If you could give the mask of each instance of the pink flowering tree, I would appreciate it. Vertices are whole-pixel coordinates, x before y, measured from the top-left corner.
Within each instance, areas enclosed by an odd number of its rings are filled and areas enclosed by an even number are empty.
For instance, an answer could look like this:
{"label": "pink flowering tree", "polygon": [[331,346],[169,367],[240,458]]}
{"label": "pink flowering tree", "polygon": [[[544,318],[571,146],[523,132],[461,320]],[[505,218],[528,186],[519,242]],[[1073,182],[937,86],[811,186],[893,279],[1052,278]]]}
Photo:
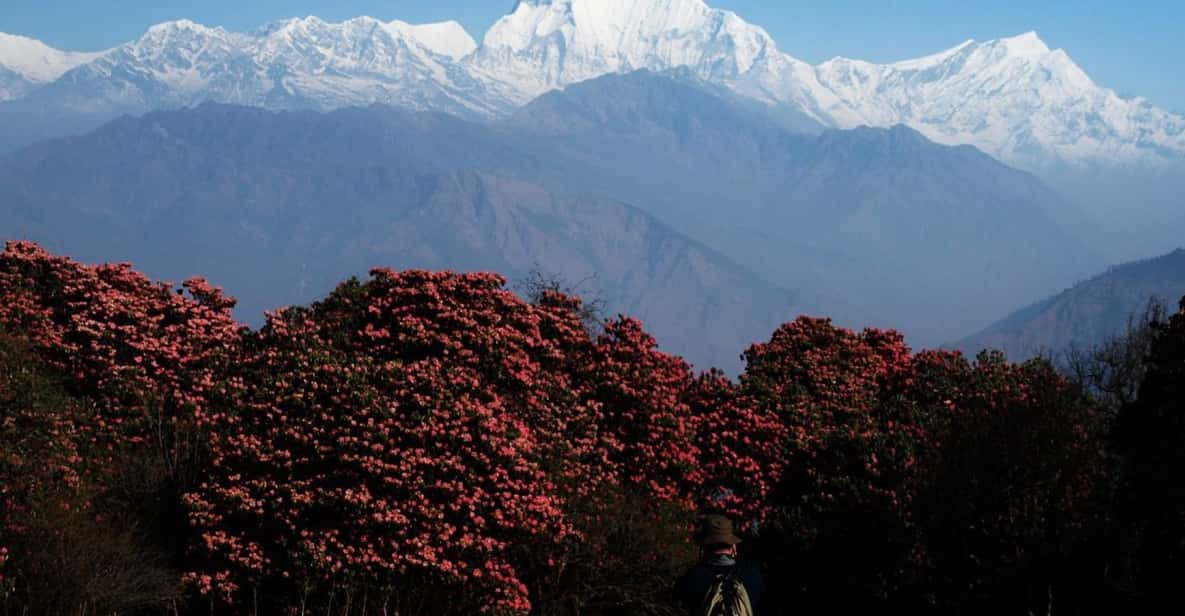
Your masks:
{"label": "pink flowering tree", "polygon": [[973,605],[999,612],[1044,612],[1051,603],[1069,607],[1079,593],[1080,582],[1098,573],[1078,569],[1078,557],[1095,523],[1095,497],[1105,484],[1102,411],[1044,360],[1010,365],[1001,354],[982,354],[974,364],[958,357],[929,352],[918,357],[918,387],[931,393],[934,424],[940,446],[916,508],[927,555],[926,590],[940,606]]}
{"label": "pink flowering tree", "polygon": [[[50,455],[36,462],[40,469],[71,480],[54,497],[58,506],[42,507],[48,515],[39,526],[24,525],[20,535],[27,544],[41,546],[33,562],[14,553],[12,566],[55,572],[58,578],[34,574],[64,602],[66,588],[82,588],[73,600],[93,602],[93,578],[104,567],[129,574],[124,578],[107,575],[102,587],[107,597],[91,608],[161,600],[180,577],[157,566],[156,546],[185,536],[169,511],[175,510],[172,498],[192,476],[203,473],[207,395],[220,385],[222,375],[235,356],[241,329],[229,315],[233,302],[198,278],[187,282],[183,290],[151,281],[124,264],[89,266],[52,254],[29,242],[10,242],[0,257],[0,327],[28,351],[30,363],[58,376],[66,402],[53,410],[53,449],[71,455]],[[116,598],[125,582],[153,592]],[[168,532],[150,536],[146,519],[168,527]],[[39,432],[18,424],[18,430],[33,439]],[[61,610],[79,610],[78,604],[61,605]],[[54,558],[53,546],[67,546]]]}
{"label": "pink flowering tree", "polygon": [[921,460],[931,438],[910,397],[913,358],[898,333],[872,329],[859,333],[834,326],[828,320],[803,317],[778,329],[769,342],[752,346],[746,353],[747,367],[740,380],[741,403],[751,405],[758,417],[776,416],[781,425],[780,457],[783,469],[769,493],[767,504],[772,510],[771,521],[763,528],[762,555],[775,573],[795,582],[774,590],[803,605],[859,607],[859,601],[876,601],[892,591],[913,560],[917,546],[910,505],[923,477]]}
{"label": "pink flowering tree", "polygon": [[200,278],[188,280],[182,292],[171,285],[153,282],[126,264],[88,266],[49,253],[31,242],[10,242],[0,258],[0,325],[30,341],[36,354],[48,365],[65,375],[68,392],[94,400],[96,413],[80,422],[79,430],[91,452],[86,461],[94,467],[108,466],[124,453],[151,450],[160,460],[166,473],[180,482],[199,467],[195,460],[204,439],[194,428],[207,420],[206,396],[217,386],[226,366],[233,360],[242,330],[230,313],[234,302]]}
{"label": "pink flowering tree", "polygon": [[566,494],[557,487],[583,477],[583,490],[614,477],[598,448],[597,422],[569,374],[567,349],[589,341],[567,299],[556,296],[538,306],[526,303],[504,289],[504,280],[494,275],[375,270],[369,282],[350,281],[309,309],[294,308],[271,314],[265,329],[249,339],[242,373],[245,395],[230,398],[214,438],[215,458],[211,477],[187,498],[193,524],[202,531],[201,551],[209,566],[189,576],[201,591],[240,601],[259,592],[320,602],[365,600],[372,606],[422,599],[433,588],[453,588],[455,609],[522,613],[530,609],[530,592],[522,574],[521,546],[532,546],[545,557],[574,533],[565,515]]}
{"label": "pink flowering tree", "polygon": [[697,510],[722,512],[736,520],[746,530],[760,526],[770,515],[771,496],[784,471],[787,427],[771,407],[756,404],[744,395],[736,384],[719,372],[708,372],[701,375],[688,387],[686,398],[690,408],[699,452]]}

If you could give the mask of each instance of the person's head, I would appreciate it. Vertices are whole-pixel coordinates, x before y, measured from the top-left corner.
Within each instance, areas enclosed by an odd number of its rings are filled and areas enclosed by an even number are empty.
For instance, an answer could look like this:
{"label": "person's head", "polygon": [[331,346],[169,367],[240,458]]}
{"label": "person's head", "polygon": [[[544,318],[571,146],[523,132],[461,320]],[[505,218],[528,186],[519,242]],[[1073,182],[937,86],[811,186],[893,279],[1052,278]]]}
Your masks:
{"label": "person's head", "polygon": [[701,517],[693,537],[703,553],[707,555],[721,554],[735,556],[736,552],[736,546],[742,541],[734,532],[732,521],[726,516],[714,514],[709,514]]}

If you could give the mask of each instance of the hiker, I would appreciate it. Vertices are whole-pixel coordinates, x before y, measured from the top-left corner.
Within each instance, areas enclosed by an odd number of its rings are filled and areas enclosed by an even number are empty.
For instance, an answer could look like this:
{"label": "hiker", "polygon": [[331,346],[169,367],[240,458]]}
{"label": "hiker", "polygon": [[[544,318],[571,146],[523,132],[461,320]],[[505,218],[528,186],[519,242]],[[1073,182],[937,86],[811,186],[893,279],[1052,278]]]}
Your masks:
{"label": "hiker", "polygon": [[700,562],[680,577],[675,586],[675,599],[688,614],[695,616],[751,616],[762,594],[764,583],[759,568],[754,564],[737,560],[737,545],[742,541],[734,532],[732,521],[723,515],[703,515],[693,537],[701,549]]}

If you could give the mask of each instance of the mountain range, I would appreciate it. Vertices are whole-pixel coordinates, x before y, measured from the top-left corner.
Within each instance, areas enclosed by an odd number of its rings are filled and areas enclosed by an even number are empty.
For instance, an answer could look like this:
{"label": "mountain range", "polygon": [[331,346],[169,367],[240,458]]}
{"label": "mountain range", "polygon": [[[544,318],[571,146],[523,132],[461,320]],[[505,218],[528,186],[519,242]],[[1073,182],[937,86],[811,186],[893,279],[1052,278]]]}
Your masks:
{"label": "mountain range", "polygon": [[0,38],[0,59],[8,102],[0,106],[0,135],[9,148],[97,125],[120,114],[181,107],[212,101],[280,109],[328,109],[377,103],[484,118],[504,117],[545,92],[608,74],[647,69],[657,72],[677,70],[757,102],[769,112],[794,114],[825,128],[907,125],[941,144],[971,144],[1007,163],[1033,170],[1059,165],[1133,163],[1158,164],[1185,156],[1185,118],[1159,109],[1139,98],[1126,99],[1092,81],[1062,49],[1051,49],[1034,33],[982,43],[971,41],[924,58],[885,64],[838,58],[813,66],[782,51],[766,31],[731,12],[715,9],[698,0],[520,0],[512,12],[496,22],[478,44],[455,22],[417,26],[362,17],[335,24],[311,17],[271,23],[249,33],[235,33],[183,20],[155,25],[140,38],[98,54],[62,54],[25,39]]}
{"label": "mountain range", "polygon": [[501,126],[521,149],[549,161],[555,171],[542,170],[529,177],[556,190],[598,191],[640,206],[685,234],[711,246],[781,286],[830,292],[824,308],[843,323],[903,327],[917,344],[939,344],[978,329],[1031,298],[1041,297],[1102,268],[1107,262],[1083,240],[1097,234],[1079,210],[1033,176],[1006,166],[974,148],[937,145],[910,128],[831,130],[808,136],[781,129],[774,121],[689,82],[647,72],[605,76],[541,96]]}
{"label": "mountain range", "polygon": [[1002,349],[1011,359],[1022,360],[1044,353],[1060,360],[1067,351],[1089,349],[1100,341],[1121,334],[1132,317],[1139,317],[1149,302],[1154,301],[1162,305],[1172,314],[1185,294],[1185,249],[1178,249],[1170,253],[1154,258],[1119,265],[1048,298],[1017,311],[975,335],[961,341],[954,346],[968,353],[975,353],[984,348]]}
{"label": "mountain range", "polygon": [[492,269],[520,277],[536,266],[572,281],[592,277],[590,290],[613,310],[643,317],[665,346],[704,366],[737,368],[739,352],[799,312],[832,316],[845,325],[901,327],[916,345],[936,345],[980,328],[1015,307],[1100,269],[1106,263],[1075,234],[1076,209],[1029,174],[1012,169],[971,147],[935,145],[910,128],[833,130],[810,136],[785,130],[774,120],[698,83],[644,71],[598,78],[543,95],[506,120],[474,122],[446,114],[377,106],[330,112],[279,112],[215,104],[120,119],[84,136],[43,142],[0,160],[0,227],[82,258],[132,260],[155,274],[175,279],[204,273],[243,298],[242,316],[257,319],[264,309],[315,298],[337,280],[372,266]]}
{"label": "mountain range", "polygon": [[0,33],[0,102],[21,98],[37,88],[59,78],[66,72],[78,66],[99,58],[103,53],[75,53],[56,50],[36,40],[25,37]]}
{"label": "mountain range", "polygon": [[642,318],[669,350],[702,364],[739,370],[739,340],[756,340],[796,313],[793,294],[763,280],[718,253],[679,234],[638,209],[607,198],[590,195],[561,196],[526,181],[469,169],[509,164],[529,168],[533,159],[508,157],[486,129],[446,115],[378,107],[321,114],[305,112],[276,113],[242,107],[205,104],[193,109],[118,120],[87,136],[36,145],[0,163],[0,226],[8,237],[28,237],[84,261],[132,261],[154,276],[177,281],[194,274],[206,275],[240,300],[239,317],[258,326],[266,309],[319,299],[342,279],[379,267],[499,271],[514,283],[538,272],[588,283],[578,289],[622,312]]}

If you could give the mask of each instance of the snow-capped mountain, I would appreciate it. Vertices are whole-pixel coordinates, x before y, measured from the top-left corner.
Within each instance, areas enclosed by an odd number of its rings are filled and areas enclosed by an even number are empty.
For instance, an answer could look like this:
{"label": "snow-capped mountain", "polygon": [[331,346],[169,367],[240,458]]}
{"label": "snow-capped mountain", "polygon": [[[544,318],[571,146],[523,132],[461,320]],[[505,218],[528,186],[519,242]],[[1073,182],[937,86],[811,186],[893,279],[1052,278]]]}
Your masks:
{"label": "snow-capped mountain", "polygon": [[15,99],[25,95],[37,86],[53,81],[72,68],[95,59],[101,53],[82,53],[61,51],[48,46],[40,41],[26,37],[0,33],[0,101]]}
{"label": "snow-capped mountain", "polygon": [[1185,118],[1159,110],[1141,99],[1125,99],[1093,82],[1062,50],[1052,50],[1034,33],[982,43],[971,41],[932,56],[885,65],[839,58],[813,66],[782,52],[762,28],[746,23],[734,13],[711,8],[700,0],[520,0],[514,11],[497,22],[470,61],[487,74],[512,83],[526,97],[608,73],[646,68],[652,70],[689,69],[692,75],[773,105],[788,105],[826,126],[845,128],[905,124],[944,144],[972,144],[1008,162],[1032,169],[1059,162],[1108,161],[1142,161],[1185,155]]}
{"label": "snow-capped mountain", "polygon": [[500,79],[513,82],[523,98],[533,98],[547,91],[612,73],[646,69],[662,71],[689,66],[697,77],[711,81],[727,81],[749,72],[757,61],[777,53],[777,46],[767,32],[742,20],[731,12],[713,9],[698,0],[524,0],[489,30],[471,63]]}
{"label": "snow-capped mountain", "polygon": [[[0,99],[26,96],[39,118],[47,107],[101,115],[194,105],[206,100],[283,109],[326,109],[380,103],[486,118],[506,116],[544,92],[608,74],[644,69],[677,72],[791,112],[825,127],[889,126],[903,123],[944,144],[972,144],[1004,161],[1032,170],[1068,163],[1142,163],[1185,158],[1185,117],[1160,110],[1141,99],[1126,99],[1092,81],[1062,50],[1052,50],[1034,33],[980,43],[969,41],[932,56],[883,65],[840,57],[814,66],[783,52],[765,30],[701,0],[522,0],[487,32],[480,46],[455,21],[421,26],[362,17],[332,24],[313,17],[276,22],[251,33],[235,33],[182,20],[152,27],[143,37],[99,56],[71,55],[30,46],[26,39],[0,38]],[[52,84],[34,89],[28,84],[57,78]]]}
{"label": "snow-capped mountain", "polygon": [[700,0],[520,0],[514,10],[494,24],[469,62],[490,77],[511,83],[520,100],[528,100],[542,93],[610,73],[647,69],[659,72],[675,70],[707,82],[732,88],[740,94],[776,105],[788,105],[824,126],[839,126],[828,110],[842,103],[818,81],[812,66],[781,51],[766,30],[748,23],[732,12],[712,8]]}
{"label": "snow-capped mountain", "polygon": [[486,106],[500,99],[485,92],[483,83],[473,78],[456,61],[476,49],[476,43],[456,22],[418,25],[362,17],[331,24],[312,16],[272,23],[250,33],[237,33],[182,20],[152,26],[143,36],[63,75],[45,96],[80,111],[156,109],[188,106],[209,101],[275,108],[333,109],[353,105],[383,103],[418,109],[432,109],[465,115],[489,116],[496,111]]}
{"label": "snow-capped mountain", "polygon": [[1051,50],[1033,31],[1018,36],[981,43],[970,41],[929,57],[883,65],[837,57],[816,67],[819,81],[844,102],[832,115],[837,126],[909,124],[935,141],[950,144],[973,144],[1003,160],[1032,168],[1055,162],[1070,162],[1095,159],[1129,161],[1159,157],[1166,153],[1185,154],[1185,118],[1162,111],[1139,99],[1123,99],[1112,91],[1099,86],[1061,49]]}

